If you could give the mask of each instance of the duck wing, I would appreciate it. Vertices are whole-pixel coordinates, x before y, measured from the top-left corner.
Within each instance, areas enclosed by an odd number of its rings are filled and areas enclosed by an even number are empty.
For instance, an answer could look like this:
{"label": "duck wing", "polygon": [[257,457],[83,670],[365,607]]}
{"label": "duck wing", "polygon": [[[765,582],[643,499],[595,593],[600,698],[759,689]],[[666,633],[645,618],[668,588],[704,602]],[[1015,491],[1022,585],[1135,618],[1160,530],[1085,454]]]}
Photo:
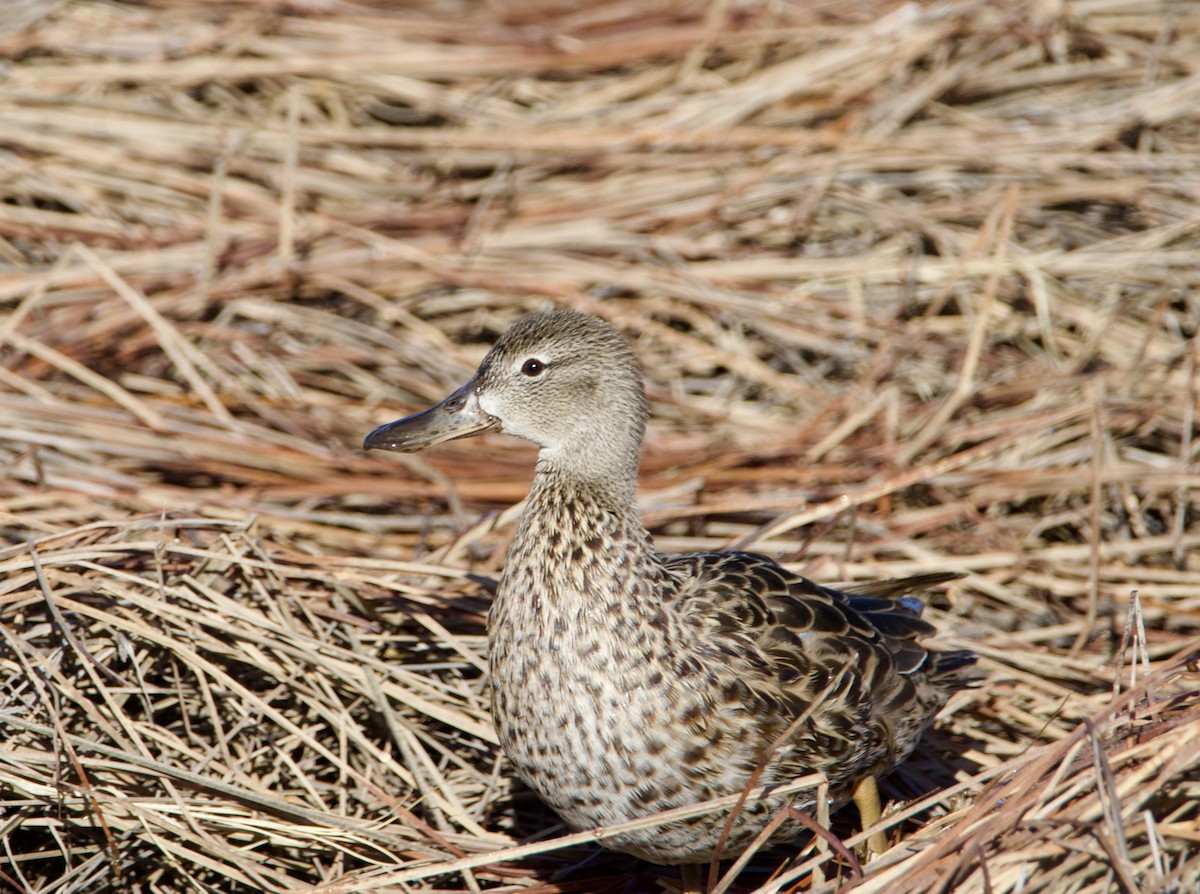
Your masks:
{"label": "duck wing", "polygon": [[766,556],[738,552],[665,556],[664,564],[677,583],[670,607],[681,622],[695,632],[704,663],[717,668],[714,674],[725,705],[741,698],[746,716],[766,746],[798,717],[808,716],[778,757],[780,772],[800,773],[823,769],[835,785],[889,769],[910,753],[922,731],[952,692],[970,683],[961,670],[976,660],[971,652],[931,652],[920,643],[936,629],[921,617],[922,602],[910,594],[957,578],[957,573],[929,574],[842,590],[826,587],[787,570]]}

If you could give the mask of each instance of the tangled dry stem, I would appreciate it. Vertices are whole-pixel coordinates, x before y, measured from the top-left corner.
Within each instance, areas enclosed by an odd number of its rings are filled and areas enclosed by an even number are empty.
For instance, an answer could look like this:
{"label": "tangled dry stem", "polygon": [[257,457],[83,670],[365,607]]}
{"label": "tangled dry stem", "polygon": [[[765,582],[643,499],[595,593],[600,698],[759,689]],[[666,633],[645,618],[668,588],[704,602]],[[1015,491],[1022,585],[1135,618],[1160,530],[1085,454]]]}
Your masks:
{"label": "tangled dry stem", "polygon": [[[489,3],[13,2],[0,22],[0,352],[0,675],[0,883],[14,891],[640,890],[674,875],[594,848],[513,787],[495,747],[481,682],[483,616],[532,464],[529,447],[496,436],[409,458],[361,456],[356,445],[371,426],[445,395],[517,315],[552,302],[601,314],[630,334],[647,369],[653,415],[642,480],[645,515],[664,551],[752,546],[822,580],[859,580],[945,569],[969,573],[932,612],[945,646],[976,648],[989,679],[953,701],[917,756],[885,784],[892,849],[856,877],[822,837],[805,852],[756,854],[712,882],[743,891],[1187,892],[1200,888],[1200,611],[1196,332],[1200,321],[1200,16],[1191,2],[1129,0],[820,4],[746,0],[498,0]],[[834,831],[854,844],[853,823],[833,818]]]}

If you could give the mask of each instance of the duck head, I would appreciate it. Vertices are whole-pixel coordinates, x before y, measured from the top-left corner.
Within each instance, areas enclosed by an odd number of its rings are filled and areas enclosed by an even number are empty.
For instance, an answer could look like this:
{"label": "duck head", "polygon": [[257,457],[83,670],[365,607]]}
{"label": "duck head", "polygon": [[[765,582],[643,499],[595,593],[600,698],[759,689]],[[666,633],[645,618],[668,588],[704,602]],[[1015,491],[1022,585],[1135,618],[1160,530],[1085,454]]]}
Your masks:
{"label": "duck head", "polygon": [[606,321],[574,310],[537,313],[518,320],[492,348],[471,380],[436,406],[375,429],[365,439],[364,448],[412,452],[455,438],[469,437],[491,431],[507,433],[531,441],[541,448],[538,462],[587,474],[631,475],[635,476],[645,424],[646,410],[641,368],[624,338]]}

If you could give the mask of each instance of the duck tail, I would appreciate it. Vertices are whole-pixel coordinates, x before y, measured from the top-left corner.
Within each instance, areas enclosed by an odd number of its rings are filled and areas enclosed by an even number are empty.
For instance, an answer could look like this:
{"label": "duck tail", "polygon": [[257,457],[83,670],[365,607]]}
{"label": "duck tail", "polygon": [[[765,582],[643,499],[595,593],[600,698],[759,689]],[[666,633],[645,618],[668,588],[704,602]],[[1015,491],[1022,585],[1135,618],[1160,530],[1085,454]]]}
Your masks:
{"label": "duck tail", "polygon": [[928,675],[931,683],[939,690],[947,695],[961,689],[979,685],[983,680],[983,674],[973,669],[979,657],[971,650],[954,650],[941,652],[931,652],[930,657],[932,664]]}

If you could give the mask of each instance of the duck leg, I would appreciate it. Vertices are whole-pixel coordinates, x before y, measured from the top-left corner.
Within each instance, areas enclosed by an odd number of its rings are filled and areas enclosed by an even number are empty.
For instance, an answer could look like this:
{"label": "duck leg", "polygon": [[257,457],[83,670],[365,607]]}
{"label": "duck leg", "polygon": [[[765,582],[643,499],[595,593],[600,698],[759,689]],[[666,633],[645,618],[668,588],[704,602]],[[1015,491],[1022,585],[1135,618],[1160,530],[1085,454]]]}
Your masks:
{"label": "duck leg", "polygon": [[690,863],[692,864],[682,864],[680,867],[682,878],[682,890],[681,894],[702,894],[702,872],[704,864]]}
{"label": "duck leg", "polygon": [[[853,792],[853,800],[859,812],[862,828],[866,830],[878,822],[882,814],[879,792],[874,776],[866,776],[857,783]],[[886,834],[881,830],[870,835],[867,841],[867,856],[875,856],[883,853],[888,845]]]}

